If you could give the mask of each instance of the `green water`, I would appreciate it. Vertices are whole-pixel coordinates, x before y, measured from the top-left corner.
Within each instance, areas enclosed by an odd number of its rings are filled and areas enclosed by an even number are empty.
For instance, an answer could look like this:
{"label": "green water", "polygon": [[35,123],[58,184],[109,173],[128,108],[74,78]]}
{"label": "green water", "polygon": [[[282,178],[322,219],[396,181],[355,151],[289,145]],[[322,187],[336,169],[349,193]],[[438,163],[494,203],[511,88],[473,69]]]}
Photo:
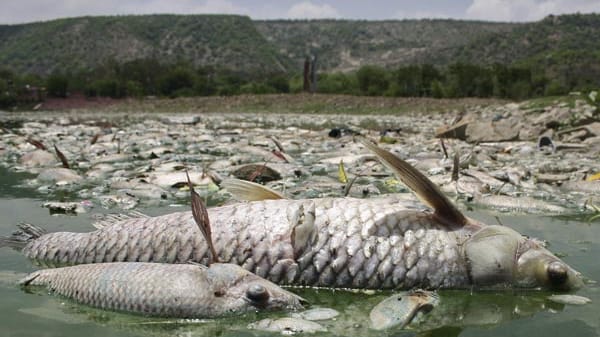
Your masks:
{"label": "green water", "polygon": [[[316,335],[361,336],[411,336],[415,335],[434,336],[600,336],[600,296],[598,284],[588,280],[588,285],[576,293],[591,299],[591,304],[580,306],[554,304],[546,300],[548,293],[444,291],[440,293],[442,303],[431,314],[421,331],[408,330],[374,331],[368,328],[369,310],[391,293],[365,294],[326,290],[295,290],[316,306],[329,307],[340,311],[341,315],[336,320],[321,323],[330,331]],[[184,324],[124,314],[106,312],[82,306],[43,293],[29,294],[14,286],[14,281],[21,274],[35,270],[30,262],[18,253],[8,248],[0,248],[0,336],[59,336],[63,337],[78,336],[244,336],[268,334],[246,330],[247,324],[265,317],[278,317],[286,314],[280,313],[255,315]],[[472,217],[490,224],[500,223],[514,228],[524,234],[547,240],[552,251],[561,255],[567,263],[583,273],[589,280],[600,280],[600,268],[597,260],[600,255],[600,223],[587,223],[574,217],[558,218],[534,216],[496,214],[485,211],[469,212]],[[21,185],[27,175],[12,173],[3,169],[0,178],[0,235],[9,235],[18,222],[28,222],[41,225],[51,231],[92,231],[90,214],[74,216],[50,216],[48,210],[40,207],[45,197]],[[138,210],[153,215],[173,212],[173,208],[165,207]],[[103,211],[95,208],[92,212]]]}

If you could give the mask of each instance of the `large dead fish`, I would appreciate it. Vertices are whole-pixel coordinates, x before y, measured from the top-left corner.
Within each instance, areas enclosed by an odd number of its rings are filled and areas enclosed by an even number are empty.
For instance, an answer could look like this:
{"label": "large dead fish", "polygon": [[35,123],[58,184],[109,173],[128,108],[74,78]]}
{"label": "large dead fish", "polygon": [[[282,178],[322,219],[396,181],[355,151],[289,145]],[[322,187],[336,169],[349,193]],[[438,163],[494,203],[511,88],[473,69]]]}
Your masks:
{"label": "large dead fish", "polygon": [[[539,241],[530,239],[507,227],[486,225],[466,217],[439,191],[438,187],[417,170],[391,153],[363,140],[364,145],[378,156],[431,210],[392,197],[377,199],[332,198],[296,200],[265,200],[211,208],[208,214],[214,225],[212,235],[219,261],[237,264],[278,284],[377,289],[501,287],[575,289],[582,285],[581,275],[543,247]],[[99,262],[134,261],[177,263],[190,260],[206,264],[210,255],[206,243],[199,237],[191,212],[179,212],[156,217],[124,219],[107,224],[100,229],[89,233],[53,233],[41,235],[34,230],[23,250],[26,256],[44,265],[67,265]]]}
{"label": "large dead fish", "polygon": [[[274,284],[253,274],[237,265],[232,264],[210,263],[208,267],[195,264],[176,264],[129,262],[114,262],[112,263],[97,263],[42,270],[31,273],[18,283],[22,286],[44,286],[50,291],[81,303],[105,309],[118,310],[156,316],[191,318],[215,317],[228,314],[267,309],[298,309],[302,307],[302,298],[285,290]],[[194,190],[188,175],[188,181],[192,198],[192,212],[204,239],[212,252],[211,229],[206,210],[200,198]]]}

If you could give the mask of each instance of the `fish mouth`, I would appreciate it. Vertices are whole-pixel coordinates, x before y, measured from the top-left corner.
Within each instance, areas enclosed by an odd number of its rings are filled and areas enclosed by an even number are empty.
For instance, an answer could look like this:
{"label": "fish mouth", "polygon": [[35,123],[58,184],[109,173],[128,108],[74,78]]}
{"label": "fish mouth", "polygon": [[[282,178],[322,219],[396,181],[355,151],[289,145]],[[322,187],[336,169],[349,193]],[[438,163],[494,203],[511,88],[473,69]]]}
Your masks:
{"label": "fish mouth", "polygon": [[295,310],[299,310],[309,306],[309,302],[302,297],[284,289],[279,288],[274,290],[272,289],[268,290],[269,295],[263,299],[258,299],[247,296],[243,296],[243,300],[250,305],[260,309],[274,310],[278,309]]}

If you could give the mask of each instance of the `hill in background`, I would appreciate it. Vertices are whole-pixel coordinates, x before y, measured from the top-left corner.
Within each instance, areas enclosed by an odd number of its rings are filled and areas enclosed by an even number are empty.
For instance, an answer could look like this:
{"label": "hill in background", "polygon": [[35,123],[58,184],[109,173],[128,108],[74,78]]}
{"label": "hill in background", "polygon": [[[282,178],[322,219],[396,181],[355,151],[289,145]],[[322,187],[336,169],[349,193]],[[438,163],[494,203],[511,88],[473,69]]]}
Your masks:
{"label": "hill in background", "polygon": [[[292,77],[298,88],[304,60],[309,55],[317,55],[320,73],[349,72],[372,66],[380,66],[356,72],[356,77],[330,77],[330,92],[397,95],[473,96],[524,97],[600,87],[600,14],[549,16],[549,17],[533,23],[499,23],[451,20],[360,21],[352,20],[298,20],[253,21],[248,17],[232,15],[158,15],[73,18],[17,25],[0,25],[0,67],[21,75],[80,74],[68,85],[88,90],[91,95],[110,91],[110,96],[145,95],[180,95],[179,89],[192,88],[182,93],[189,95],[282,92],[289,91],[287,80]],[[522,87],[502,89],[520,80]],[[86,83],[90,78],[103,81],[90,86]],[[420,68],[398,68],[419,64],[428,66]],[[474,83],[478,88],[464,89]],[[4,87],[10,86],[10,81],[5,81]],[[384,76],[386,83],[378,83]],[[164,65],[169,67],[158,71]]]}

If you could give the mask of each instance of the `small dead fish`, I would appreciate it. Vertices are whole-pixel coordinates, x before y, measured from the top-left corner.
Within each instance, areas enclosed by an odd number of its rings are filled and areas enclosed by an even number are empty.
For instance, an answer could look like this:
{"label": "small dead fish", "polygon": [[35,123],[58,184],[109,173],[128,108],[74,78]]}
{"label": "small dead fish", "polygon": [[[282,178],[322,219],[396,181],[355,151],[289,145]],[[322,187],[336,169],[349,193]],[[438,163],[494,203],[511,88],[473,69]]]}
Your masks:
{"label": "small dead fish", "polygon": [[379,303],[370,311],[370,318],[373,329],[378,330],[388,329],[394,327],[403,328],[412,322],[419,313],[427,313],[433,309],[439,302],[439,298],[437,294],[433,292],[422,290],[414,290],[405,293],[395,294]]}
{"label": "small dead fish", "polygon": [[585,297],[581,296],[566,294],[562,294],[558,295],[552,295],[548,297],[548,301],[549,300],[553,302],[561,304],[578,305],[584,305],[592,302],[590,299]]}
{"label": "small dead fish", "polygon": [[213,264],[209,267],[189,264],[169,264],[126,262],[81,265],[52,269],[39,270],[30,274],[18,282],[22,287],[41,286],[56,294],[70,298],[80,303],[104,309],[123,311],[153,316],[187,318],[206,318],[262,310],[296,310],[302,308],[303,299],[296,295],[233,264]]}

